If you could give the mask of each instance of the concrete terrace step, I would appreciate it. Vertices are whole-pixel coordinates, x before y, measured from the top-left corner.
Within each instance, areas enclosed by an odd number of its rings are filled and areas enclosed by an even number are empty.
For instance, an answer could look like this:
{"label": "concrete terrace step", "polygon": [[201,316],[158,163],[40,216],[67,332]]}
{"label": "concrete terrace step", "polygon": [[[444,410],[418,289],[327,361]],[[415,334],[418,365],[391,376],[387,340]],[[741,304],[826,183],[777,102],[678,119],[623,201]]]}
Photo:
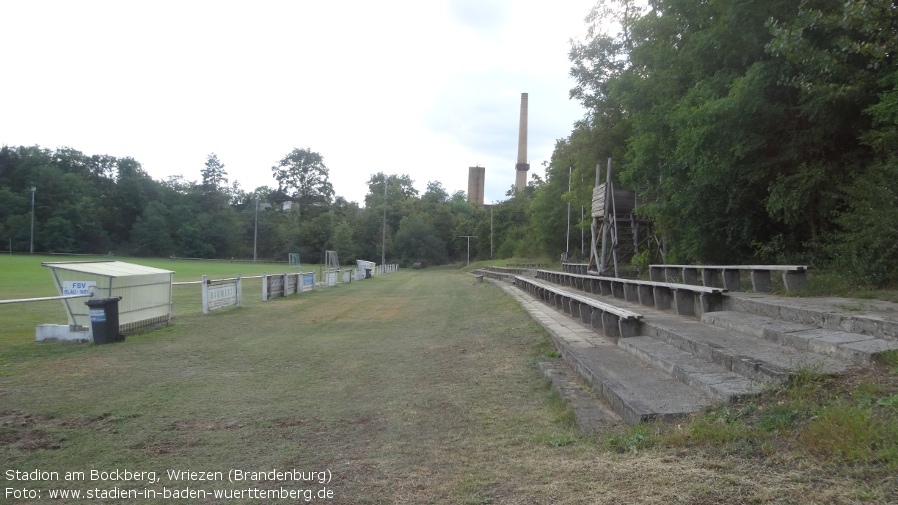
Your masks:
{"label": "concrete terrace step", "polygon": [[845,359],[861,365],[869,365],[877,354],[890,350],[898,349],[898,342],[861,334],[821,328],[804,324],[779,320],[769,317],[732,311],[721,311],[703,314],[702,322],[724,328],[728,328],[781,344],[841,359]]}
{"label": "concrete terrace step", "polygon": [[723,309],[768,317],[779,320],[807,325],[825,329],[855,333],[898,342],[898,303],[882,301],[840,298],[809,298],[787,297],[747,293],[730,293],[724,298]]}
{"label": "concrete terrace step", "polygon": [[784,383],[797,368],[811,368],[821,373],[836,374],[846,371],[854,364],[847,359],[828,356],[806,349],[799,349],[773,342],[757,336],[732,329],[712,326],[693,319],[654,309],[620,299],[575,291],[580,295],[594,298],[630,310],[639,310],[643,315],[640,334],[654,338],[693,355],[697,359],[711,362],[753,381],[779,383]]}
{"label": "concrete terrace step", "polygon": [[516,298],[537,322],[547,330],[553,342],[568,364],[582,376],[625,422],[632,424],[656,418],[673,418],[703,409],[717,400],[674,378],[617,346],[614,340],[606,337],[515,287],[499,283],[500,287]]}
{"label": "concrete terrace step", "polygon": [[718,364],[729,370],[756,381],[779,383],[785,382],[797,369],[806,368],[825,374],[837,374],[847,371],[853,364],[845,360],[831,357],[812,352],[774,343],[760,338],[730,329],[710,326],[697,321],[689,321],[664,314],[644,318],[642,332],[696,356]]}
{"label": "concrete terrace step", "polygon": [[687,352],[651,337],[642,336],[618,340],[618,346],[660,369],[684,383],[724,402],[730,402],[743,397],[759,394],[763,389],[763,384],[757,381],[753,381],[739,374],[732,372],[717,364],[702,360]]}

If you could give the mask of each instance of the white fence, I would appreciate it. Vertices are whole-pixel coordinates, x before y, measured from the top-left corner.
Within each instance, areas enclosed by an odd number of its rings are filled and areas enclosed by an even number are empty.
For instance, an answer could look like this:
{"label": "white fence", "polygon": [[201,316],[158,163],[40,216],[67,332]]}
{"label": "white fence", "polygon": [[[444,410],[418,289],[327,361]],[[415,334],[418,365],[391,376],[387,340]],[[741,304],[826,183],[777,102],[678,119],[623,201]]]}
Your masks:
{"label": "white fence", "polygon": [[286,273],[278,275],[269,275],[263,272],[262,279],[262,300],[267,301],[274,298],[293,295],[293,294],[302,293],[314,290],[316,274],[313,272],[302,272],[300,273]]}
{"label": "white fence", "polygon": [[239,273],[236,278],[223,279],[217,280],[209,280],[206,275],[202,275],[202,296],[203,314],[208,315],[210,311],[235,306],[239,307],[242,306],[242,280]]}

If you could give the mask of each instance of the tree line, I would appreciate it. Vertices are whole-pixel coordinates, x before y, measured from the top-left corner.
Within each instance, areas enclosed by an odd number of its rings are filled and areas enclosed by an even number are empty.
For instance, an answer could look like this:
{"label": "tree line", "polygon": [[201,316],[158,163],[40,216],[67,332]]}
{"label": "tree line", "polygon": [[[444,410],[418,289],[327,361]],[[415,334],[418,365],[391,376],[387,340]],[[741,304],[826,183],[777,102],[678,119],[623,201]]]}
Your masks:
{"label": "tree line", "polygon": [[[541,254],[541,247],[530,241],[528,208],[536,187],[489,208],[470,205],[463,191],[450,194],[439,181],[430,181],[421,195],[408,175],[377,173],[370,176],[364,201],[360,203],[335,195],[323,156],[307,148],[293,150],[271,168],[277,187],[264,186],[245,192],[237,181],[230,183],[225,164],[213,152],[197,168],[198,180],[189,180],[183,175],[154,181],[134,158],[86,154],[72,148],[48,149],[35,146],[3,146],[0,150],[0,237],[11,252],[30,251],[31,241],[36,252],[229,259],[286,260],[289,253],[299,253],[303,263],[323,262],[326,250],[336,250],[343,263],[363,259],[379,262],[381,258],[407,266],[419,261],[429,265]],[[32,235],[32,186],[36,194],[33,208],[34,230]]]}
{"label": "tree line", "polygon": [[571,74],[577,83],[570,95],[582,103],[588,114],[554,150],[552,167],[571,166],[588,178],[598,160],[613,158],[621,184],[642,193],[648,201],[639,211],[654,220],[668,263],[800,262],[839,270],[861,283],[879,285],[898,281],[898,66],[898,3],[893,0],[705,0],[606,0],[592,9],[587,39],[571,44]]}

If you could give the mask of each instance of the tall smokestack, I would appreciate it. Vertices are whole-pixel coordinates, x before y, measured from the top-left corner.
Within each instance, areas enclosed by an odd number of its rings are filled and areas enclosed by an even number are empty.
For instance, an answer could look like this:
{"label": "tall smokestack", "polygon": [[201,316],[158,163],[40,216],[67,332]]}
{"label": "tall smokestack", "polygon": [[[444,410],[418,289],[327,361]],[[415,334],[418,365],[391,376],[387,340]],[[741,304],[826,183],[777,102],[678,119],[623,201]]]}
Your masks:
{"label": "tall smokestack", "polygon": [[530,168],[527,157],[527,140],[528,118],[528,93],[521,93],[521,99],[519,133],[518,154],[516,166],[516,171],[515,192],[521,192],[526,188],[527,182],[527,173]]}
{"label": "tall smokestack", "polygon": [[468,192],[468,202],[474,205],[482,206],[484,202],[485,167],[476,166],[474,167],[469,167]]}

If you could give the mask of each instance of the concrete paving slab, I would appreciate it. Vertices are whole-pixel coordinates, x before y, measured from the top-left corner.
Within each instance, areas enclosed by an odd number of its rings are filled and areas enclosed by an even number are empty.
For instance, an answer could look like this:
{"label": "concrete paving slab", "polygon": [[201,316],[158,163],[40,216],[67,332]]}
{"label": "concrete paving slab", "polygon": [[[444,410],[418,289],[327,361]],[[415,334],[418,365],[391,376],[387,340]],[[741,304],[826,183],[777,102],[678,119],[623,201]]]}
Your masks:
{"label": "concrete paving slab", "polygon": [[762,384],[730,371],[717,364],[698,359],[692,354],[650,337],[635,337],[618,340],[618,346],[671,375],[684,383],[718,399],[727,402],[748,396],[759,394],[763,388]]}

